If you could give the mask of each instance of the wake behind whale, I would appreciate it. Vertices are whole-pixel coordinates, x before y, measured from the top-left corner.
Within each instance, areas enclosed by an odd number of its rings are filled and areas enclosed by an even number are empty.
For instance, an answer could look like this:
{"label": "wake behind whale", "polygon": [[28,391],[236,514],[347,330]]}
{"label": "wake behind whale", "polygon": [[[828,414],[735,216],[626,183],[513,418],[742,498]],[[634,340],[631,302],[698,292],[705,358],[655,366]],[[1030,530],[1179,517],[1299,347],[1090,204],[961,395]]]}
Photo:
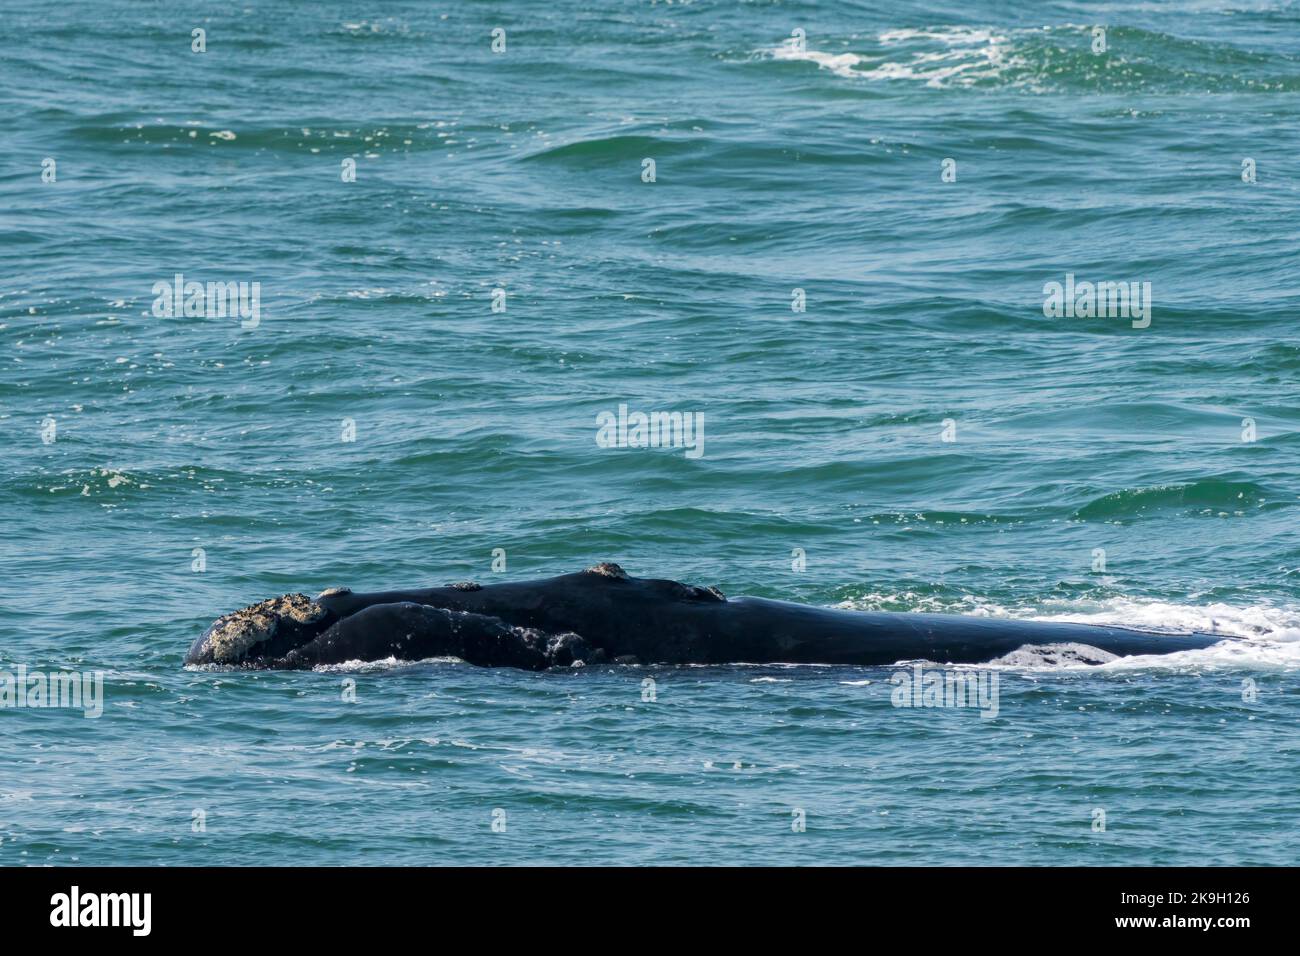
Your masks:
{"label": "wake behind whale", "polygon": [[1074,644],[1079,662],[1100,663],[1121,656],[1169,653],[1210,647],[1226,638],[1205,633],[1163,634],[1114,626],[967,617],[955,615],[875,612],[829,609],[755,597],[726,598],[718,589],[693,586],[671,580],[632,578],[616,564],[604,563],[577,573],[550,578],[485,586],[463,583],[425,589],[359,593],[336,587],[312,599],[297,593],[274,598],[218,618],[192,645],[184,663],[286,669],[393,658],[407,662],[451,655],[472,664],[537,670],[598,663],[691,664],[761,663],[887,665],[908,659],[955,664],[987,663],[1027,649]]}

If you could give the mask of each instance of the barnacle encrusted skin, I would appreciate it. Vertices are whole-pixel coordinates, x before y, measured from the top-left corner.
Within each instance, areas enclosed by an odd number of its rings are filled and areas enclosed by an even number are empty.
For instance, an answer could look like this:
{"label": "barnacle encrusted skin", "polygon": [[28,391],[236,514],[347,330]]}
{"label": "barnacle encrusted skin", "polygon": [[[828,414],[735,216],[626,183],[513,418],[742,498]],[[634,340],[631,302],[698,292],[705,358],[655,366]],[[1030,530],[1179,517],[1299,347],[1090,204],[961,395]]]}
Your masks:
{"label": "barnacle encrusted skin", "polygon": [[318,604],[300,592],[266,600],[218,618],[208,630],[205,643],[214,663],[232,664],[241,661],[254,646],[274,637],[283,619],[305,625],[320,621],[328,613]]}
{"label": "barnacle encrusted skin", "polygon": [[466,581],[452,583],[449,587],[457,591],[470,592],[482,590],[482,585],[476,582]]}
{"label": "barnacle encrusted skin", "polygon": [[318,594],[315,600],[318,601],[326,597],[346,595],[352,593],[351,588],[346,587],[334,586],[326,589]]}
{"label": "barnacle encrusted skin", "polygon": [[585,569],[585,572],[621,580],[628,580],[629,576],[618,564],[611,562],[603,562]]}

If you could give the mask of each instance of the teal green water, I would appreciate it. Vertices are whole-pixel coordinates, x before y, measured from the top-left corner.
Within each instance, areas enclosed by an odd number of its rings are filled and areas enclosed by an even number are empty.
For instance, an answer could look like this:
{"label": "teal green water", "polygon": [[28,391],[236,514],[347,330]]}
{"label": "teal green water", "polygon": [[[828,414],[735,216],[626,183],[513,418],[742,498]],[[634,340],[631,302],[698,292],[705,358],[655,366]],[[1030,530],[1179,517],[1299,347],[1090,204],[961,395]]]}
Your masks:
{"label": "teal green water", "polygon": [[[0,864],[689,863],[1292,864],[1300,847],[1300,532],[1299,528],[1300,7],[1292,3],[1036,4],[573,3],[236,5],[37,4],[19,0],[0,19],[0,668],[103,670],[105,712],[0,708]],[[892,707],[892,668],[603,668],[535,675],[441,661],[286,674],[183,670],[186,646],[218,614],[277,593],[522,578],[568,571],[616,560],[631,572],[824,605],[1094,621],[1219,631],[1249,639],[1230,648],[1076,668],[1029,661],[1000,665],[1000,713]],[[596,417],[620,406],[704,416],[704,450],[600,447]],[[155,285],[174,277],[260,283],[259,319],[154,314]],[[1044,285],[1077,281],[1151,283],[1151,319],[1044,316]]]}

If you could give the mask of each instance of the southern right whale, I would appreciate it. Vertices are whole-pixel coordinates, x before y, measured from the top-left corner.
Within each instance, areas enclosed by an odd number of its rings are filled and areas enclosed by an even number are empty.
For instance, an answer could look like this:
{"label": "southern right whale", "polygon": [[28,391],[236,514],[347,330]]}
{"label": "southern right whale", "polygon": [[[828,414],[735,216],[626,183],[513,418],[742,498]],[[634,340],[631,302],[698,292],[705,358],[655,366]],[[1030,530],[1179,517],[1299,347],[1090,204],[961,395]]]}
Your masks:
{"label": "southern right whale", "polygon": [[1109,655],[1161,654],[1208,647],[1227,638],[1208,634],[1163,634],[1120,627],[933,614],[838,610],[754,597],[725,598],[720,591],[667,580],[630,578],[617,564],[605,563],[581,572],[545,579],[484,585],[464,583],[426,589],[357,593],[341,588],[329,589],[314,599],[298,593],[271,599],[218,618],[192,645],[184,662],[279,669],[393,658],[411,661],[450,655],[474,664],[539,670],[559,666],[602,663],[688,664],[773,663],[887,665],[911,659],[942,663],[984,663],[1026,647],[1070,644],[1099,649]]}

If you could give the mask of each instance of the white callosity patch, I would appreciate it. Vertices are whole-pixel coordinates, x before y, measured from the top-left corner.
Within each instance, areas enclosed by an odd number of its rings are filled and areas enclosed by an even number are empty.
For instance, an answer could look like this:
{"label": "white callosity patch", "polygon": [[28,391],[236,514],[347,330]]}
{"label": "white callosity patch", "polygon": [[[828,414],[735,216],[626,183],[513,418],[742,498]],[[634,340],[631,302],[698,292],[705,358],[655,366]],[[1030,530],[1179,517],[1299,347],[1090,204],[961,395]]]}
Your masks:
{"label": "white callosity patch", "polygon": [[1117,655],[1092,646],[1078,643],[1060,643],[1043,645],[1027,645],[989,662],[990,664],[1019,668],[1086,666],[1104,664],[1118,659]]}
{"label": "white callosity patch", "polygon": [[282,618],[301,624],[313,623],[325,617],[326,611],[306,595],[296,593],[270,599],[223,616],[213,623],[207,635],[206,646],[211,652],[213,662],[230,664],[240,662],[253,646],[269,639],[275,635]]}

